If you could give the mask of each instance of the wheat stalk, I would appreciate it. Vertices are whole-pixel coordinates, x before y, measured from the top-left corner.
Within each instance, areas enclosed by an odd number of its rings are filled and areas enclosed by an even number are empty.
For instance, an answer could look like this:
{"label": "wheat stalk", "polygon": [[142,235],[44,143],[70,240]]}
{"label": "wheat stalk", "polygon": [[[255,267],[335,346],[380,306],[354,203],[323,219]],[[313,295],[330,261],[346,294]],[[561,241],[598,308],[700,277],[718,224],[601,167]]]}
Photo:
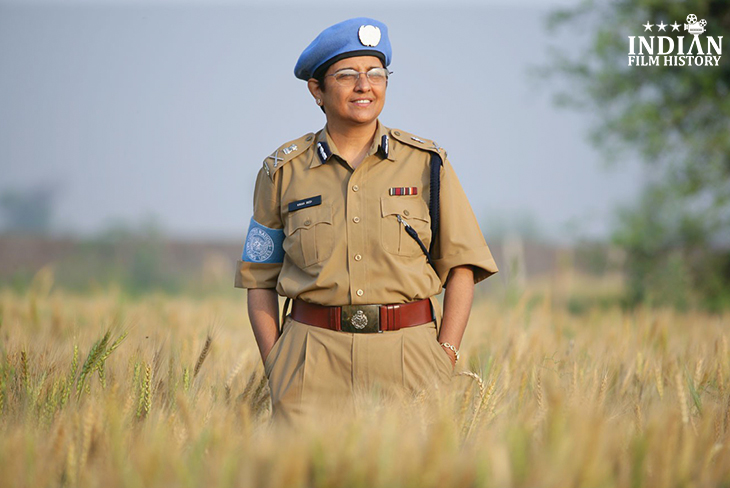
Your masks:
{"label": "wheat stalk", "polygon": [[268,402],[271,396],[265,393],[269,390],[266,388],[269,384],[268,379],[265,375],[261,375],[261,378],[256,389],[252,398],[252,413],[255,415],[259,415],[263,411],[264,407]]}
{"label": "wheat stalk", "polygon": [[4,413],[5,409],[5,382],[4,378],[0,378],[0,417],[2,417]]}
{"label": "wheat stalk", "polygon": [[[474,406],[474,410],[472,414],[471,419],[468,425],[465,424],[462,429],[462,443],[468,439],[470,435],[476,420],[476,418],[483,404],[486,393],[486,388],[482,379],[478,374],[470,371],[463,371],[456,374],[458,376],[465,376],[472,379],[477,383],[479,390],[479,401]],[[459,419],[463,419],[466,417],[466,413],[471,395],[471,388],[465,390],[458,416]]]}
{"label": "wheat stalk", "polygon": [[485,396],[486,389],[485,385],[481,377],[477,374],[473,372],[469,371],[461,371],[456,375],[466,376],[476,381],[478,386],[481,398]]}
{"label": "wheat stalk", "polygon": [[493,396],[496,386],[499,377],[495,374],[492,380],[486,390],[480,402],[476,408],[474,413],[473,420],[473,425],[475,425],[481,413],[485,408],[489,406]]}
{"label": "wheat stalk", "polygon": [[716,379],[718,386],[718,392],[721,399],[725,397],[725,391],[724,378],[720,361],[718,361],[716,368]]}
{"label": "wheat stalk", "polygon": [[80,398],[81,393],[84,389],[86,378],[90,374],[97,368],[99,360],[104,352],[104,350],[109,339],[110,331],[107,330],[103,337],[93,344],[88,356],[81,369],[81,373],[77,382],[77,398]]}
{"label": "wheat stalk", "polygon": [[180,392],[178,392],[175,404],[182,420],[183,424],[178,435],[178,440],[181,444],[188,439],[193,428],[193,421],[188,406],[188,398]]}
{"label": "wheat stalk", "polygon": [[137,408],[137,418],[144,418],[150,413],[152,398],[152,390],[151,386],[152,382],[152,367],[149,363],[145,363],[145,372],[144,376],[141,380],[139,390],[139,398]]}
{"label": "wheat stalk", "polygon": [[229,373],[224,383],[225,397],[226,401],[230,401],[230,395],[232,383],[234,379],[238,374],[242,368],[244,361],[244,356],[241,356]]}
{"label": "wheat stalk", "polygon": [[45,381],[47,379],[48,371],[44,371],[41,376],[39,380],[37,385],[33,386],[32,383],[29,385],[30,391],[30,406],[33,410],[39,403],[39,399],[42,392]]}
{"label": "wheat stalk", "polygon": [[723,428],[723,421],[721,412],[717,412],[717,413],[714,417],[714,437],[715,443],[719,443],[721,441]]}
{"label": "wheat stalk", "polygon": [[544,412],[546,410],[546,406],[544,402],[543,395],[541,377],[541,370],[538,368],[536,376],[536,384],[535,388],[537,404],[538,404],[538,408],[540,412]]}
{"label": "wheat stalk", "polygon": [[629,382],[630,382],[632,378],[638,378],[640,368],[642,367],[637,366],[635,370],[633,365],[630,365],[627,369],[619,391],[619,395],[622,396],[625,394],[629,386]]}
{"label": "wheat stalk", "polygon": [[661,399],[663,399],[664,388],[663,387],[662,369],[661,364],[657,364],[654,369],[655,380],[657,391]]}
{"label": "wheat stalk", "polygon": [[508,391],[511,383],[511,370],[509,360],[504,361],[502,380],[502,391]]}
{"label": "wheat stalk", "polygon": [[573,364],[570,385],[568,395],[568,399],[571,403],[575,401],[577,390],[578,374],[578,370],[577,361],[573,361]]}
{"label": "wheat stalk", "polygon": [[81,450],[79,460],[79,466],[82,470],[86,464],[92,439],[92,432],[95,414],[93,404],[90,402],[86,410],[87,410],[84,416],[82,426],[82,431]]}
{"label": "wheat stalk", "polygon": [[54,414],[58,408],[58,401],[63,392],[65,378],[60,378],[56,377],[53,382],[51,389],[47,393],[42,414],[42,421],[45,426],[50,426]]}
{"label": "wheat stalk", "polygon": [[119,347],[119,346],[125,339],[128,335],[129,331],[123,331],[119,338],[104,352],[100,358],[100,362],[103,363],[109,357],[111,353]]}
{"label": "wheat stalk", "polygon": [[602,406],[604,402],[608,386],[608,372],[609,371],[605,370],[602,377],[601,382],[598,393],[597,400],[597,406]]}
{"label": "wheat stalk", "polygon": [[247,401],[254,392],[254,385],[256,384],[256,380],[258,376],[258,372],[257,369],[253,369],[249,377],[242,393],[238,396],[237,401]]}
{"label": "wheat stalk", "polygon": [[27,392],[30,394],[30,381],[28,367],[28,362],[27,353],[24,348],[21,352],[21,381]]}
{"label": "wheat stalk", "polygon": [[65,484],[72,487],[77,485],[77,475],[78,461],[76,453],[76,448],[75,443],[73,437],[68,445],[68,449],[66,459],[66,463],[65,476],[67,483]]}
{"label": "wheat stalk", "polygon": [[79,358],[79,348],[77,344],[74,345],[71,368],[67,377],[65,381],[60,404],[62,409],[67,402],[73,384],[78,370]]}
{"label": "wheat stalk", "polygon": [[189,390],[191,385],[190,376],[190,372],[188,367],[184,367],[183,370],[183,387],[184,391],[188,391]]}
{"label": "wheat stalk", "polygon": [[51,451],[53,459],[57,459],[62,457],[63,449],[65,438],[65,429],[63,423],[59,422],[56,428],[56,433],[55,433]]}
{"label": "wheat stalk", "polygon": [[518,395],[518,404],[521,405],[524,397],[524,392],[526,391],[527,381],[527,371],[523,371],[520,382],[519,390]]}
{"label": "wheat stalk", "polygon": [[150,364],[147,364],[145,370],[145,375],[143,387],[144,397],[144,406],[145,416],[147,416],[151,410],[152,398],[152,368]]}
{"label": "wheat stalk", "polygon": [[205,343],[196,363],[194,369],[193,378],[196,378],[203,363],[207,357],[209,353],[212,341],[212,337],[209,335],[207,335]]}
{"label": "wheat stalk", "polygon": [[686,425],[689,421],[689,411],[686,393],[683,384],[681,371],[678,370],[675,376],[675,386],[677,390],[680,407],[682,418],[682,422]]}
{"label": "wheat stalk", "polygon": [[702,377],[704,363],[704,359],[705,358],[701,357],[700,358],[697,362],[694,375],[694,383],[698,389],[700,388]]}

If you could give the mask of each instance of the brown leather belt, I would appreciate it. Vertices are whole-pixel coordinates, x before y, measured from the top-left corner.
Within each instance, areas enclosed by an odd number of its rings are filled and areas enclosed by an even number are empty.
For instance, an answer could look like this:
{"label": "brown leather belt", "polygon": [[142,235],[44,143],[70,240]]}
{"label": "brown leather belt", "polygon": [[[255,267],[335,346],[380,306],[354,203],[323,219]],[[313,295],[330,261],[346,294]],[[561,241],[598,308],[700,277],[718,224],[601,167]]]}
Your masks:
{"label": "brown leather belt", "polygon": [[297,299],[293,302],[291,315],[292,319],[302,323],[332,330],[356,333],[374,333],[398,330],[402,328],[425,324],[433,320],[430,299],[425,299],[403,304],[379,305],[322,306]]}

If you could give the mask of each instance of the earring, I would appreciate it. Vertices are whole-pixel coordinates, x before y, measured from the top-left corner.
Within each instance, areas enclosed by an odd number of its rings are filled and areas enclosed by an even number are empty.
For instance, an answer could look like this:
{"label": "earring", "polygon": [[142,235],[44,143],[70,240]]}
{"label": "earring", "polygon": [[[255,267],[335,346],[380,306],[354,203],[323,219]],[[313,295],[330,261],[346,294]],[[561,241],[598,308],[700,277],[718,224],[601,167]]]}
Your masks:
{"label": "earring", "polygon": [[322,105],[322,102],[320,98],[317,98],[316,100],[316,104],[320,106]]}

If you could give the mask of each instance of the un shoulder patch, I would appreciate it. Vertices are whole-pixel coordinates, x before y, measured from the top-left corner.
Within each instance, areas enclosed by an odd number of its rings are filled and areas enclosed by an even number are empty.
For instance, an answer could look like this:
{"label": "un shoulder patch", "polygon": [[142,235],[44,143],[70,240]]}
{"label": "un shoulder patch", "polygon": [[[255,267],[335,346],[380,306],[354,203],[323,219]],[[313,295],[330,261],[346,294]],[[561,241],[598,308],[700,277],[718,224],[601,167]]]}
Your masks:
{"label": "un shoulder patch", "polygon": [[260,224],[251,218],[250,224],[244,247],[242,257],[242,261],[257,263],[282,263],[284,255],[283,247],[284,233],[283,229],[271,229]]}

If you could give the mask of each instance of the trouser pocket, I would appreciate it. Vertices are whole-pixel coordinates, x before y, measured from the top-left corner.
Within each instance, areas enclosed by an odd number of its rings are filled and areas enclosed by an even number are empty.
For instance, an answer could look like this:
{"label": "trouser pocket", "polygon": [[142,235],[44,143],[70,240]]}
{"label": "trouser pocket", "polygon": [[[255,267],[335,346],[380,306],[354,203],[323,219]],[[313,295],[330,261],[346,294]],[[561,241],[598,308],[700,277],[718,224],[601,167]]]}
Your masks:
{"label": "trouser pocket", "polygon": [[449,358],[437,341],[437,333],[434,321],[423,325],[405,329],[403,365],[404,369],[404,386],[413,390],[428,388],[449,380],[454,371]]}
{"label": "trouser pocket", "polygon": [[269,355],[265,363],[265,372],[269,382],[273,416],[291,421],[300,414],[301,408],[302,379],[304,371],[306,346],[308,330],[307,326],[292,320],[287,316],[282,334]]}

